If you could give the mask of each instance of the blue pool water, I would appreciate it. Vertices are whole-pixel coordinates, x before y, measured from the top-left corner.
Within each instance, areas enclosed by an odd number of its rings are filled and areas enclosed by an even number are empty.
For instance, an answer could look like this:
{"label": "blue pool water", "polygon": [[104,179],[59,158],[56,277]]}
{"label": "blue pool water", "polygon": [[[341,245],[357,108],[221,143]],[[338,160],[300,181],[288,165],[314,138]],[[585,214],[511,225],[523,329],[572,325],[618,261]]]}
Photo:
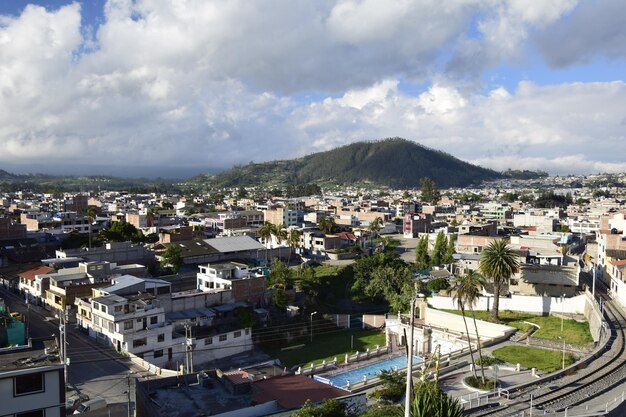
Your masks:
{"label": "blue pool water", "polygon": [[[333,386],[342,387],[347,385],[348,381],[352,384],[363,381],[363,377],[365,376],[369,379],[378,375],[382,369],[383,370],[406,369],[407,360],[406,356],[396,356],[396,357],[344,372],[330,376],[325,376]],[[422,358],[413,356],[413,365],[423,362]]]}

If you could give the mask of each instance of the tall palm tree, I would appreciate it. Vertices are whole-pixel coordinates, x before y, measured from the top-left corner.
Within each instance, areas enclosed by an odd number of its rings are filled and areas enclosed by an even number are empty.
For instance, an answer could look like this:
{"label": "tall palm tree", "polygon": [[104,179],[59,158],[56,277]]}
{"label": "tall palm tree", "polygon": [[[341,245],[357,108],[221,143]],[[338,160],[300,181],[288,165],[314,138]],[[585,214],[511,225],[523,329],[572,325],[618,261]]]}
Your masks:
{"label": "tall palm tree", "polygon": [[265,260],[267,264],[267,252],[268,248],[267,246],[268,240],[272,238],[274,226],[272,223],[268,222],[264,222],[262,226],[259,228],[258,232],[258,236],[262,239],[263,239],[266,249],[265,250]]}
{"label": "tall palm tree", "polygon": [[463,300],[463,303],[465,307],[469,308],[473,319],[477,343],[477,347],[479,355],[481,373],[483,384],[485,383],[484,364],[482,356],[482,351],[480,341],[474,310],[474,306],[477,302],[481,291],[484,286],[484,279],[477,271],[470,270],[464,276],[457,278],[456,297]]}
{"label": "tall palm tree", "polygon": [[276,239],[277,240],[277,244],[279,245],[288,238],[288,232],[284,225],[282,224],[273,227],[272,233]]}
{"label": "tall palm tree", "polygon": [[320,218],[318,222],[318,226],[324,233],[328,234],[332,233],[332,232],[336,226],[336,224],[334,218],[329,216],[325,216]]}
{"label": "tall palm tree", "polygon": [[371,220],[368,229],[374,233],[375,237],[378,237],[379,233],[382,228],[383,224],[383,221],[381,217],[377,217],[372,221]]}
{"label": "tall palm tree", "polygon": [[288,261],[288,265],[290,264],[290,260],[292,252],[293,251],[298,247],[299,247],[301,235],[299,231],[295,229],[292,229],[289,233],[288,238],[287,240],[290,247],[290,249]]}
{"label": "tall palm tree", "polygon": [[462,292],[460,293],[457,289],[463,285],[463,277],[457,277],[457,283],[456,288],[451,289],[450,292],[453,292],[453,303],[457,304],[458,308],[461,312],[463,319],[466,331],[468,342],[468,346],[471,359],[474,376],[477,380],[476,366],[469,333],[469,329],[467,323],[465,313],[465,300],[462,296]]}
{"label": "tall palm tree", "polygon": [[491,315],[491,319],[495,322],[499,322],[499,299],[501,287],[519,268],[519,262],[516,255],[511,248],[509,248],[504,240],[496,240],[483,249],[480,256],[479,269],[483,276],[487,277],[492,281],[493,285],[494,300]]}

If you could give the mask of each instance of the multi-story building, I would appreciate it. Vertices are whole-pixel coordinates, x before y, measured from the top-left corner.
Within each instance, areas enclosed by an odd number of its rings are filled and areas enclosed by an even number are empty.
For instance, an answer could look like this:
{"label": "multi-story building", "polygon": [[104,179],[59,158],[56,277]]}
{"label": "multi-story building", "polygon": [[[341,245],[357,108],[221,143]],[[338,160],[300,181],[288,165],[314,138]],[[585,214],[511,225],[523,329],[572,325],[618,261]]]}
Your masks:
{"label": "multi-story building", "polygon": [[55,228],[60,228],[63,233],[68,233],[73,231],[77,231],[80,233],[89,233],[91,229],[91,226],[89,218],[83,215],[80,215],[76,212],[62,212],[54,215],[53,220]]}
{"label": "multi-story building", "polygon": [[20,291],[25,297],[28,302],[40,303],[45,296],[46,291],[49,287],[49,277],[47,274],[53,273],[54,269],[47,266],[40,266],[23,272],[18,275],[19,282],[18,287]]}
{"label": "multi-story building", "polygon": [[263,211],[265,221],[271,223],[275,225],[284,225],[285,227],[294,226],[297,224],[298,216],[298,212],[294,210],[284,207],[275,207]]}
{"label": "multi-story building", "polygon": [[429,233],[431,225],[431,220],[432,216],[430,214],[420,213],[416,213],[412,212],[404,215],[403,226],[403,233],[405,238],[417,238],[420,234]]}
{"label": "multi-story building", "polygon": [[210,264],[203,266],[199,266],[199,271],[197,275],[198,285],[199,290],[204,291],[218,289],[223,289],[232,290],[234,301],[237,302],[244,301],[256,304],[260,302],[265,289],[266,281],[264,276],[248,269],[247,265],[236,262],[225,262],[227,263]]}
{"label": "multi-story building", "polygon": [[26,226],[18,223],[14,223],[10,218],[0,218],[0,241],[7,240],[15,240],[26,239],[27,235],[27,230]]}
{"label": "multi-story building", "polygon": [[4,416],[35,417],[58,417],[65,416],[65,390],[64,367],[61,363],[58,355],[50,354],[43,350],[17,348],[4,350],[0,355],[0,415]]}

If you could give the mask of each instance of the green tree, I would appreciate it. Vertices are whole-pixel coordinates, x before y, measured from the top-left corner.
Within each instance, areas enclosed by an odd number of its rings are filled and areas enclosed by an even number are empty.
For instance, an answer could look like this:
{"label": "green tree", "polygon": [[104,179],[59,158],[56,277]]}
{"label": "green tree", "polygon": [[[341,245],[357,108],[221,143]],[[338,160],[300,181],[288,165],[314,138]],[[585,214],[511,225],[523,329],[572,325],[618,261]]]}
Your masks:
{"label": "green tree", "polygon": [[493,289],[494,299],[491,313],[491,317],[494,322],[499,322],[499,299],[502,284],[512,276],[519,269],[519,263],[516,255],[511,248],[509,248],[504,240],[496,240],[482,250],[479,263],[479,269],[482,275],[490,279],[493,284]]}
{"label": "green tree", "polygon": [[319,405],[315,405],[309,400],[307,400],[301,409],[293,413],[292,412],[292,417],[345,417],[345,404],[344,404],[336,399],[329,399]]}
{"label": "green tree", "polygon": [[319,229],[326,234],[328,234],[332,233],[336,229],[336,225],[335,220],[333,217],[329,216],[324,216],[319,219],[318,224]]}
{"label": "green tree", "polygon": [[298,269],[297,276],[298,285],[300,290],[304,291],[305,294],[310,298],[312,302],[315,302],[315,299],[319,296],[320,292],[321,284],[321,279],[317,275],[313,267],[307,266]]}
{"label": "green tree", "polygon": [[485,285],[484,277],[477,272],[470,269],[465,275],[461,277],[457,283],[456,296],[463,301],[464,306],[470,309],[472,316],[477,343],[477,347],[479,355],[479,359],[481,366],[482,383],[485,384],[485,377],[483,365],[482,349],[474,309],[474,307],[478,301],[481,291]]}
{"label": "green tree", "polygon": [[416,250],[416,266],[415,266],[417,270],[422,271],[428,269],[430,265],[430,257],[428,251],[428,236],[424,234],[420,239],[417,245]]}
{"label": "green tree", "polygon": [[447,240],[445,235],[443,231],[440,231],[437,235],[431,256],[431,266],[438,266],[443,264],[445,258],[447,246]]}
{"label": "green tree", "polygon": [[415,387],[411,404],[411,417],[461,417],[465,414],[463,408],[459,401],[450,397],[444,392],[440,390],[436,382],[425,380],[418,383]]}
{"label": "green tree", "polygon": [[286,228],[285,228],[283,224],[279,224],[273,228],[272,232],[277,241],[278,245],[279,245],[284,241],[288,239],[288,232]]}
{"label": "green tree", "polygon": [[392,404],[397,402],[405,395],[406,385],[406,373],[402,373],[386,370],[381,370],[379,377],[382,382],[382,387],[371,393],[370,397],[379,401],[384,404]]}
{"label": "green tree", "polygon": [[467,295],[464,291],[464,282],[463,277],[457,277],[456,286],[454,290],[448,290],[453,293],[453,301],[461,312],[466,332],[469,351],[472,364],[473,373],[475,379],[477,379],[476,366],[475,360],[471,344],[471,340],[465,314],[465,304]]}
{"label": "green tree", "polygon": [[285,291],[283,287],[279,287],[274,289],[273,300],[275,306],[279,309],[284,310],[287,306],[287,296]]}
{"label": "green tree", "polygon": [[431,280],[430,280],[427,285],[427,289],[432,292],[437,293],[443,290],[446,290],[450,288],[450,284],[446,278],[436,278]]}
{"label": "green tree", "polygon": [[174,273],[177,273],[182,265],[182,260],[181,249],[178,245],[174,244],[169,244],[164,251],[161,256],[162,259],[160,263],[162,268],[170,267]]}
{"label": "green tree", "polygon": [[447,245],[446,251],[443,259],[443,263],[446,264],[450,264],[454,263],[454,259],[453,256],[456,252],[455,247],[455,239],[456,235],[452,234],[448,236]]}
{"label": "green tree", "polygon": [[379,233],[383,226],[383,221],[381,217],[377,217],[372,221],[370,223],[368,229],[373,233],[375,237],[378,237]]}
{"label": "green tree", "polygon": [[267,263],[267,257],[268,243],[273,235],[274,226],[272,223],[268,222],[264,222],[262,226],[259,228],[258,232],[258,236],[263,240],[265,247],[265,260]]}
{"label": "green tree", "polygon": [[420,184],[420,189],[422,198],[422,201],[427,202],[433,204],[437,203],[441,197],[440,192],[434,180],[427,177],[421,179]]}
{"label": "green tree", "polygon": [[268,285],[276,287],[278,286],[285,287],[289,281],[290,275],[290,271],[288,267],[285,263],[278,259],[273,259],[271,266],[271,270],[268,279]]}
{"label": "green tree", "polygon": [[402,407],[397,405],[383,404],[377,404],[373,406],[367,411],[359,417],[404,417],[404,412]]}
{"label": "green tree", "polygon": [[288,234],[287,241],[289,245],[290,249],[288,260],[288,266],[290,263],[292,253],[293,252],[298,248],[300,244],[301,234],[298,230],[294,229],[291,229]]}
{"label": "green tree", "polygon": [[248,192],[244,186],[242,186],[244,185],[240,186],[237,192],[237,198],[242,199],[247,197],[248,196]]}

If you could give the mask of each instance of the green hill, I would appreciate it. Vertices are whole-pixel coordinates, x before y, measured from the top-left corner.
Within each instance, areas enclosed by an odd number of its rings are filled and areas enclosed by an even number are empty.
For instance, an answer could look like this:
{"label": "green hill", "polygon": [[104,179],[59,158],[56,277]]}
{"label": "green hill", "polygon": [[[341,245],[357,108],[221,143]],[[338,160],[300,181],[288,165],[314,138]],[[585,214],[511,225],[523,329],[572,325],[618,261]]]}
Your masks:
{"label": "green hill", "polygon": [[419,188],[421,178],[430,177],[441,187],[465,186],[503,177],[500,173],[464,162],[446,153],[427,148],[408,140],[395,138],[371,142],[358,142],[328,151],[312,154],[302,158],[250,164],[236,167],[216,175],[196,177],[197,181],[209,181],[216,186],[223,187],[263,185],[268,186],[280,184],[304,184],[314,182],[326,182],[340,184],[368,183],[397,188]]}

